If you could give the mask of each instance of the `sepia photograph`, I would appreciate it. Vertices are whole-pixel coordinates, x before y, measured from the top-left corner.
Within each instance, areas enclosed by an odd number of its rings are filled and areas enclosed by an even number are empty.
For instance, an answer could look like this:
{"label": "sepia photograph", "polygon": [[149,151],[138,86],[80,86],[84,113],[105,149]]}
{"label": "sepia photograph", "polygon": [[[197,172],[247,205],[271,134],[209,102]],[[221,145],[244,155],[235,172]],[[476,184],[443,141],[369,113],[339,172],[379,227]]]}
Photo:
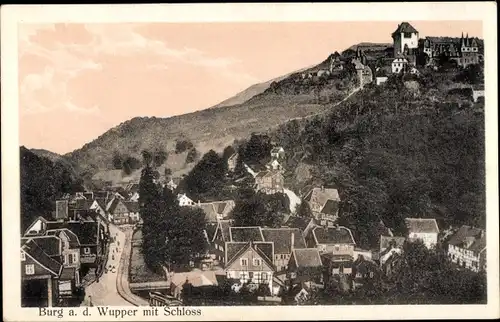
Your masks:
{"label": "sepia photograph", "polygon": [[[488,28],[481,19],[412,19],[394,14],[387,19],[336,19],[316,21],[112,21],[17,22],[15,77],[17,106],[1,106],[13,110],[17,120],[16,157],[19,169],[8,169],[2,160],[2,172],[18,172],[19,219],[3,225],[16,240],[7,240],[20,255],[20,308],[37,308],[37,316],[57,319],[56,308],[95,308],[94,318],[122,317],[113,307],[167,307],[171,315],[197,318],[205,307],[286,307],[314,306],[493,305],[499,297],[489,298],[488,279],[493,273],[498,283],[498,230],[494,230],[496,245],[486,243],[492,215],[498,225],[498,212],[487,215],[487,169],[498,164],[487,165],[486,105],[498,103],[484,91],[496,68],[486,67],[486,49],[497,45],[487,41]],[[2,73],[2,104],[5,79]]]}

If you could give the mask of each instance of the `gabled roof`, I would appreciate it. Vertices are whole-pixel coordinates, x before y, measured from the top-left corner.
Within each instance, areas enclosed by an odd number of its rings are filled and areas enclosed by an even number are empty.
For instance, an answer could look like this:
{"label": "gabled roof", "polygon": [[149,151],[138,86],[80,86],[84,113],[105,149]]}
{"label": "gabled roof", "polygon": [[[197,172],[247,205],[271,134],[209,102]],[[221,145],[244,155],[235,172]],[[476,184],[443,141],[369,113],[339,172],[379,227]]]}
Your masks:
{"label": "gabled roof", "polygon": [[47,229],[57,229],[66,228],[78,236],[81,245],[93,245],[97,244],[98,240],[98,223],[94,221],[76,221],[62,222],[52,221],[47,223]]}
{"label": "gabled roof", "polygon": [[350,229],[342,226],[339,226],[331,228],[325,228],[317,226],[313,229],[313,235],[315,240],[317,244],[356,244]]}
{"label": "gabled roof", "polygon": [[235,207],[235,202],[232,200],[227,200],[223,201],[219,201],[207,203],[202,203],[195,205],[200,208],[205,212],[206,216],[206,220],[209,222],[217,222],[219,216],[226,217],[231,211]]}
{"label": "gabled roof", "polygon": [[418,32],[412,25],[407,22],[402,22],[402,23],[398,25],[397,29],[394,31],[392,35],[395,36],[395,34],[402,33],[418,33]]}
{"label": "gabled roof", "polygon": [[464,225],[453,235],[448,243],[452,245],[457,246],[461,248],[477,252],[482,251],[486,246],[486,236],[484,230],[477,228]]}
{"label": "gabled roof", "polygon": [[255,227],[230,227],[229,231],[230,233],[230,241],[235,242],[249,242],[264,241],[264,238],[262,234],[261,228],[257,226],[253,226]]}
{"label": "gabled roof", "polygon": [[45,236],[23,237],[22,240],[22,244],[26,245],[25,244],[31,241],[35,243],[49,256],[57,256],[61,255],[62,250],[62,246],[61,241],[57,236],[50,236],[43,235]]}
{"label": "gabled roof", "polygon": [[304,199],[309,202],[315,204],[322,206],[330,199],[340,201],[338,190],[334,188],[324,188],[316,187],[307,193]]}
{"label": "gabled roof", "polygon": [[135,213],[139,212],[139,203],[134,201],[123,201],[123,203],[128,210],[129,212],[133,212]]}
{"label": "gabled roof", "polygon": [[214,241],[216,237],[219,230],[223,241],[226,242],[230,241],[230,230],[229,232],[232,223],[231,222],[230,220],[222,220],[218,221],[216,232],[214,234],[212,241]]}
{"label": "gabled roof", "polygon": [[77,235],[70,230],[66,228],[61,228],[63,229],[58,229],[48,230],[45,235],[51,236],[55,236],[59,237],[60,234],[64,234],[67,238],[69,242],[71,248],[77,248],[80,246],[80,242]]}
{"label": "gabled roof", "polygon": [[287,220],[285,221],[284,225],[291,228],[297,228],[301,230],[302,231],[304,231],[311,222],[311,221],[314,222],[313,218],[307,218],[296,216],[289,216]]}
{"label": "gabled roof", "polygon": [[292,235],[293,233],[294,244],[294,248],[305,248],[306,246],[301,230],[296,228],[262,228],[261,231],[265,241],[274,243],[274,254],[290,254],[292,250]]}
{"label": "gabled roof", "polygon": [[409,232],[416,233],[439,233],[439,229],[437,223],[435,219],[423,218],[406,218],[405,221],[407,227]]}
{"label": "gabled roof", "polygon": [[322,266],[321,258],[319,252],[316,248],[302,248],[300,249],[298,248],[293,250],[293,257],[295,261],[296,266],[299,268],[314,267],[318,267]]}
{"label": "gabled roof", "polygon": [[116,208],[120,202],[124,202],[118,198],[114,198],[111,203],[110,203],[108,208],[107,211],[111,213],[115,213],[114,212]]}
{"label": "gabled roof", "polygon": [[30,257],[53,274],[53,275],[58,276],[60,275],[62,269],[62,265],[58,262],[50,257],[33,239],[29,239],[21,248],[26,254],[26,255]]}
{"label": "gabled roof", "polygon": [[274,253],[273,249],[274,245],[270,242],[226,242],[226,256],[225,267],[229,267],[233,263],[250,248],[254,250],[267,264],[271,269],[274,269],[273,261]]}
{"label": "gabled roof", "polygon": [[402,237],[381,236],[380,241],[380,251],[382,251],[388,248],[392,243],[395,248],[402,248],[407,238],[403,237]]}
{"label": "gabled roof", "polygon": [[329,199],[322,208],[321,213],[326,214],[334,215],[337,214],[339,207],[339,201],[335,200]]}
{"label": "gabled roof", "polygon": [[24,235],[29,235],[29,233],[31,229],[35,224],[36,222],[40,221],[45,224],[47,224],[48,220],[45,218],[41,216],[40,216],[36,218],[25,231]]}

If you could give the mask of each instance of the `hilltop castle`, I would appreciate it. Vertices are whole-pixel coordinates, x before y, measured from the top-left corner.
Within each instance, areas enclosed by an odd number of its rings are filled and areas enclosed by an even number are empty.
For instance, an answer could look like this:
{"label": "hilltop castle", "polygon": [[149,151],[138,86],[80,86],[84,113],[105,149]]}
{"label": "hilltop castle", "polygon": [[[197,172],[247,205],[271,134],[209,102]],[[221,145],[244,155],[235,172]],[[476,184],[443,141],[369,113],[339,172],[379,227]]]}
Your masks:
{"label": "hilltop castle", "polygon": [[392,34],[393,42],[394,58],[399,58],[403,56],[415,56],[421,52],[427,55],[430,63],[444,56],[452,60],[456,61],[457,65],[466,68],[468,65],[480,63],[482,56],[479,49],[479,40],[473,36],[469,38],[468,33],[465,38],[462,32],[462,38],[440,37],[431,37],[419,38],[419,33],[412,25],[407,22],[402,22]]}

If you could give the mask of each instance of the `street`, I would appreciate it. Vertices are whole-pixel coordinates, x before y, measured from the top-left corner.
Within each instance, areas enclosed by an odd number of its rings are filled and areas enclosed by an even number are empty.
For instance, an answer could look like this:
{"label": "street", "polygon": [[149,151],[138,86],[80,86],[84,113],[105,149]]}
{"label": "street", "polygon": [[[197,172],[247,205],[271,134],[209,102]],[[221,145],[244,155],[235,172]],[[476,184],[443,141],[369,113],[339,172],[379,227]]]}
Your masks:
{"label": "street", "polygon": [[[93,305],[98,306],[104,305],[109,306],[130,306],[130,303],[128,302],[120,296],[117,290],[117,285],[118,269],[124,245],[125,245],[125,234],[114,225],[109,224],[111,238],[116,237],[116,241],[111,243],[109,247],[109,253],[108,260],[105,266],[109,270],[104,272],[102,276],[99,278],[99,282],[95,282],[88,286],[85,291],[85,298],[84,305],[90,305],[90,298]],[[109,269],[113,267],[114,265],[114,269]]]}

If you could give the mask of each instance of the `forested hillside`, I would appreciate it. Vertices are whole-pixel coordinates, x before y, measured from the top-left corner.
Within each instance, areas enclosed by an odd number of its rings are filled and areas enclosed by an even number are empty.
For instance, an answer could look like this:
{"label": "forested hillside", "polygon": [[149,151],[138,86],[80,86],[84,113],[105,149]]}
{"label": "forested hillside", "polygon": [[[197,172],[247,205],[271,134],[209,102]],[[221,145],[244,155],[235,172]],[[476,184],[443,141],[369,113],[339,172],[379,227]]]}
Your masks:
{"label": "forested hillside", "polygon": [[[417,78],[392,77],[385,85],[365,88],[325,116],[307,120],[286,123],[273,133],[274,139],[282,144],[287,152],[287,181],[293,183],[297,191],[313,184],[338,187],[342,198],[340,222],[353,228],[360,246],[373,247],[378,241],[371,228],[380,219],[403,234],[403,218],[408,216],[437,218],[441,223],[452,224],[465,223],[485,228],[484,102],[473,103],[468,94],[447,91],[444,84],[438,84],[440,75],[435,73]],[[302,169],[309,169],[309,173],[300,173]]]}
{"label": "forested hillside", "polygon": [[37,216],[50,214],[55,208],[55,200],[63,194],[69,192],[82,190],[81,181],[74,177],[67,165],[59,162],[54,162],[45,157],[41,157],[22,146],[20,150],[21,203],[21,231],[25,230]]}

